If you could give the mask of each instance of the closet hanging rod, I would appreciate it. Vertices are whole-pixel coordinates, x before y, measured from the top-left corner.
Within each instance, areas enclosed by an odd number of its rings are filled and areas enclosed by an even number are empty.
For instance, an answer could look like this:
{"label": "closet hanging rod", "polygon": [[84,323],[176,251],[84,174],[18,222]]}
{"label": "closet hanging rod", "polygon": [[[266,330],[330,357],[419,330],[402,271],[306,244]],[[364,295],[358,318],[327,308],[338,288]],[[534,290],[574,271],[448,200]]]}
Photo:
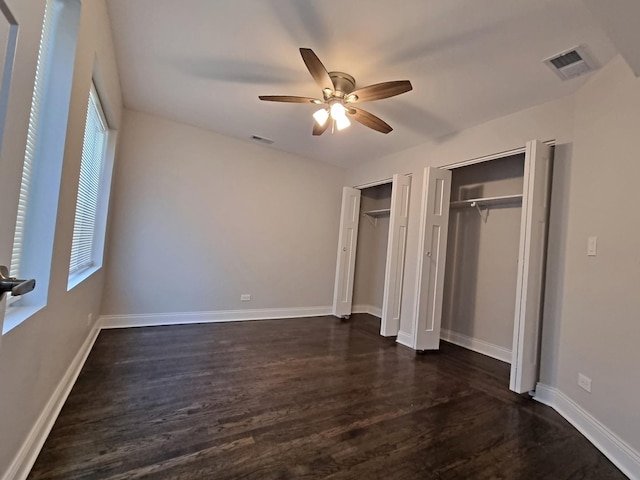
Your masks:
{"label": "closet hanging rod", "polygon": [[383,209],[371,210],[362,212],[362,215],[366,217],[374,228],[377,227],[377,221],[378,217],[386,216],[390,215],[390,210],[388,207],[387,209]]}
{"label": "closet hanging rod", "polygon": [[390,213],[390,209],[388,208],[387,209],[383,209],[364,211],[363,214],[366,215],[373,217],[377,217],[387,215],[391,214]]}
{"label": "closet hanging rod", "polygon": [[523,194],[513,194],[515,195],[510,195],[487,197],[469,199],[465,200],[453,201],[450,204],[450,208],[476,207],[476,204],[483,207],[490,206],[502,205],[517,204],[522,202]]}

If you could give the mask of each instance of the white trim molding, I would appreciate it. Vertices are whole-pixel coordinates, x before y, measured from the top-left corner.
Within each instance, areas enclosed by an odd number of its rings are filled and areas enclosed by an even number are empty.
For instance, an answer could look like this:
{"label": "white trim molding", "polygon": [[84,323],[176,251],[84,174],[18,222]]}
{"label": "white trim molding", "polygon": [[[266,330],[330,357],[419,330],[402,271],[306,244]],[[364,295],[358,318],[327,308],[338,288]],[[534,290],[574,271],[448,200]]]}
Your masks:
{"label": "white trim molding", "polygon": [[496,359],[510,364],[512,361],[512,350],[475,338],[471,337],[449,330],[441,329],[441,339],[476,352]]}
{"label": "white trim molding", "polygon": [[41,413],[5,474],[2,480],[23,480],[27,478],[65,402],[73,387],[98,336],[100,329],[96,322],[91,330]]}
{"label": "white trim molding", "polygon": [[640,453],[636,451],[628,444],[560,390],[554,387],[537,383],[534,399],[539,402],[551,407],[568,421],[617,467],[632,480],[640,480]]}
{"label": "white trim molding", "polygon": [[352,307],[352,313],[365,313],[382,319],[382,310],[380,307],[376,307],[372,305],[356,305]]}
{"label": "white trim molding", "polygon": [[415,350],[414,345],[414,338],[412,334],[403,331],[399,331],[397,336],[396,338],[396,342],[400,344]]}
{"label": "white trim molding", "polygon": [[107,315],[101,316],[99,322],[100,328],[106,329],[185,324],[208,323],[215,323],[241,321],[311,317],[331,315],[332,309],[329,305],[324,307],[285,308],[217,311],[160,313],[120,315]]}

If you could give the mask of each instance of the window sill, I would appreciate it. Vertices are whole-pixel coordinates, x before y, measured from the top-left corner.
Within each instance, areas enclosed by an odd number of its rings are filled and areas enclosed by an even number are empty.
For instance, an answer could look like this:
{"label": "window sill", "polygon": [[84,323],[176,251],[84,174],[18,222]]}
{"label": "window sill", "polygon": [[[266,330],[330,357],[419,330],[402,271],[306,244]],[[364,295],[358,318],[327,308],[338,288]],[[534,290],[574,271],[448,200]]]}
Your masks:
{"label": "window sill", "polygon": [[71,290],[81,283],[86,279],[93,275],[96,272],[101,269],[101,265],[95,265],[75,273],[69,276],[68,280],[67,291]]}
{"label": "window sill", "polygon": [[2,330],[2,335],[6,334],[14,328],[16,327],[45,307],[43,303],[42,305],[28,306],[18,306],[14,305],[7,307]]}

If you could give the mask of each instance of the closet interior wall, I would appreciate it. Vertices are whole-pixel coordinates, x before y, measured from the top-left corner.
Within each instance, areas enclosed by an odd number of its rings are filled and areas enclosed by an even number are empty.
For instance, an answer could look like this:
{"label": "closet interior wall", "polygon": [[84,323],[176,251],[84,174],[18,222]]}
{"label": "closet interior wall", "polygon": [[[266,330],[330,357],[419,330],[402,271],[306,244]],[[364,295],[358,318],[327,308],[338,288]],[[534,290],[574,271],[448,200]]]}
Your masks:
{"label": "closet interior wall", "polygon": [[478,203],[479,208],[470,205],[456,206],[456,201],[499,196],[523,194],[524,153],[452,170],[451,202],[442,316],[442,337],[466,337],[467,343],[478,341],[512,351],[517,274],[522,205],[521,200],[513,200],[506,204],[494,205]]}
{"label": "closet interior wall", "polygon": [[392,183],[384,184],[362,189],[361,193],[360,216],[357,244],[354,282],[353,301],[354,311],[365,310],[380,317],[383,302],[386,261],[389,231],[389,213],[381,214],[375,216],[367,215],[366,212],[389,209],[391,204]]}

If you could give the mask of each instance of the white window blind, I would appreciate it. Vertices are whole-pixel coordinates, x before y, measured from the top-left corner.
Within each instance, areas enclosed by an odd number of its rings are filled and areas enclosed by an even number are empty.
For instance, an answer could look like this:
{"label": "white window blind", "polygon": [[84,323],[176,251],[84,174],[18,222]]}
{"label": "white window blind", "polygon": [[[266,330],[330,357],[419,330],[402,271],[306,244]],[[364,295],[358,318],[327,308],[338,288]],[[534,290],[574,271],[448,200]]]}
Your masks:
{"label": "white window blind", "polygon": [[94,264],[93,248],[102,174],[104,169],[104,162],[107,132],[108,128],[96,89],[92,84],[89,99],[82,154],[78,193],[76,207],[71,254],[70,267],[69,271],[70,275],[90,267]]}
{"label": "white window blind", "polygon": [[24,242],[26,218],[28,207],[29,192],[33,174],[33,169],[41,120],[41,106],[49,70],[48,66],[49,52],[53,20],[53,0],[47,0],[45,10],[42,32],[40,42],[32,100],[31,104],[24,163],[20,191],[16,226],[10,268],[10,276],[19,276],[20,265]]}

